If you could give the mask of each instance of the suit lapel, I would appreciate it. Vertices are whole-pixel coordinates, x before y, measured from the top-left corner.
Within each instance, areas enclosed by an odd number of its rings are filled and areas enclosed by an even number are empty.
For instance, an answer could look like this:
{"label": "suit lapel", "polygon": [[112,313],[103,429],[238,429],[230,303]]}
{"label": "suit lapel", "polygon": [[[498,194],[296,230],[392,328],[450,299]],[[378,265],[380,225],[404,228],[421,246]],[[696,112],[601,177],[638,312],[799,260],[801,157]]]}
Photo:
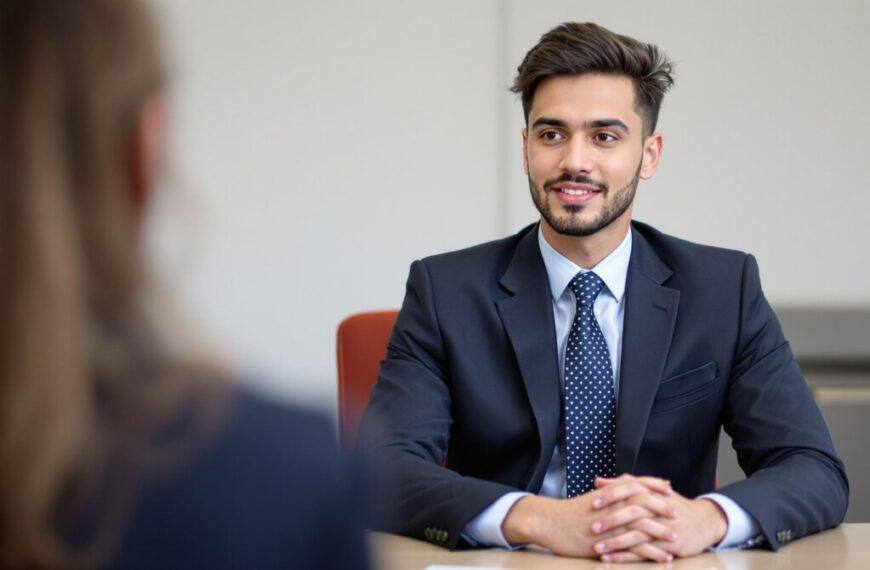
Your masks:
{"label": "suit lapel", "polygon": [[659,384],[670,346],[677,314],[680,291],[660,285],[673,273],[651,247],[649,242],[633,227],[632,250],[626,285],[622,352],[616,428],[616,465],[617,473],[633,471],[653,400]]}
{"label": "suit lapel", "polygon": [[499,283],[512,295],[496,301],[497,308],[517,359],[528,397],[538,428],[541,455],[529,484],[529,489],[535,491],[540,487],[557,438],[561,404],[558,367],[552,304],[546,271],[537,242],[537,224],[521,237],[513,257]]}

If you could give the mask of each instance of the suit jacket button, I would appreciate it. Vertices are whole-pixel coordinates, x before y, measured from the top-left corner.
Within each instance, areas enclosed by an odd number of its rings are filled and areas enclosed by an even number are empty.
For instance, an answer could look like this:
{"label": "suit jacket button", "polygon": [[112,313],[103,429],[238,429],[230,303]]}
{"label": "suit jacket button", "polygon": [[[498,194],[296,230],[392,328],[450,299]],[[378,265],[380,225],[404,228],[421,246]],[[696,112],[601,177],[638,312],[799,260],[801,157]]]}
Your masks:
{"label": "suit jacket button", "polygon": [[427,527],[424,531],[424,537],[428,540],[433,540],[433,530],[431,527]]}

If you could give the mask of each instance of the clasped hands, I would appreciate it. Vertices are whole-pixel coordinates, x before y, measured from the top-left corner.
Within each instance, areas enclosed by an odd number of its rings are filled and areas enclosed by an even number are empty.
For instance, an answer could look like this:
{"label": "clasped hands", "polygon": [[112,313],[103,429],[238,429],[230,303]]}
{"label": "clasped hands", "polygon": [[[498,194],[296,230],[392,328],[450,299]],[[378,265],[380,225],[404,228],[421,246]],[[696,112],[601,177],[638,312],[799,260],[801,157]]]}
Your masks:
{"label": "clasped hands", "polygon": [[688,499],[673,491],[668,481],[653,477],[638,477],[626,474],[613,479],[599,478],[595,480],[595,490],[571,499],[556,499],[538,496],[523,497],[514,504],[502,523],[502,532],[510,544],[537,544],[559,555],[600,559],[606,562],[633,562],[645,560],[667,562],[676,557],[692,556],[721,541],[727,530],[727,517],[716,503],[707,499]]}

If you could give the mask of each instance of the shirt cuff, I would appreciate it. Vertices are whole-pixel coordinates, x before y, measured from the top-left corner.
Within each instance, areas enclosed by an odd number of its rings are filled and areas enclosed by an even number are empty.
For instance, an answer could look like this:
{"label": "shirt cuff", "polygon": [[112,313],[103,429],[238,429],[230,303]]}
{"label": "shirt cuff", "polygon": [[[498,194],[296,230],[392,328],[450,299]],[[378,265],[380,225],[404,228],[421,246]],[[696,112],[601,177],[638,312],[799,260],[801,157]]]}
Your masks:
{"label": "shirt cuff", "polygon": [[718,493],[709,493],[698,497],[698,499],[706,498],[716,503],[725,513],[728,527],[725,535],[719,544],[712,546],[707,550],[718,551],[734,548],[746,548],[755,544],[754,539],[761,533],[760,526],[751,515],[734,501],[728,497]]}
{"label": "shirt cuff", "polygon": [[512,545],[507,542],[501,529],[502,524],[508,513],[519,499],[532,494],[523,492],[510,492],[499,498],[469,522],[466,525],[462,533],[464,538],[479,546],[502,547],[510,549],[517,549],[524,545]]}

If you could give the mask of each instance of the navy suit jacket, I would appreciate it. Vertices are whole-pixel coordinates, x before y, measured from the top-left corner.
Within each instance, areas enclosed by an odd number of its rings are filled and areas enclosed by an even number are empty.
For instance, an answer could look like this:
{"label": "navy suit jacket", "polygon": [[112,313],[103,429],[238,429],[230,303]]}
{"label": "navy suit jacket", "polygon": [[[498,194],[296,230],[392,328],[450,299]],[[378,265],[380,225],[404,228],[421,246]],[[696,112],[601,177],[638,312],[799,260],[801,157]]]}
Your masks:
{"label": "navy suit jacket", "polygon": [[[727,430],[747,479],[718,490],[735,501],[758,521],[769,546],[775,550],[785,541],[840,524],[847,508],[848,484],[842,464],[774,314],[763,295],[754,258],[744,253],[694,244],[665,235],[644,224],[632,222],[633,243],[626,284],[621,373],[616,422],[616,472],[668,478],[676,490],[689,498],[713,490],[720,428]],[[538,493],[558,439],[562,403],[551,295],[537,240],[537,224],[512,237],[412,263],[405,299],[363,421],[361,440],[378,461],[394,466],[397,516],[391,530],[454,548],[463,543],[460,534],[470,520],[506,492],[521,490]]]}
{"label": "navy suit jacket", "polygon": [[148,482],[138,491],[119,549],[109,565],[113,568],[152,568],[362,569],[368,568],[363,535],[362,502],[357,483],[337,450],[337,443],[328,420],[319,415],[274,404],[253,396],[239,393],[220,434],[183,469]]}

